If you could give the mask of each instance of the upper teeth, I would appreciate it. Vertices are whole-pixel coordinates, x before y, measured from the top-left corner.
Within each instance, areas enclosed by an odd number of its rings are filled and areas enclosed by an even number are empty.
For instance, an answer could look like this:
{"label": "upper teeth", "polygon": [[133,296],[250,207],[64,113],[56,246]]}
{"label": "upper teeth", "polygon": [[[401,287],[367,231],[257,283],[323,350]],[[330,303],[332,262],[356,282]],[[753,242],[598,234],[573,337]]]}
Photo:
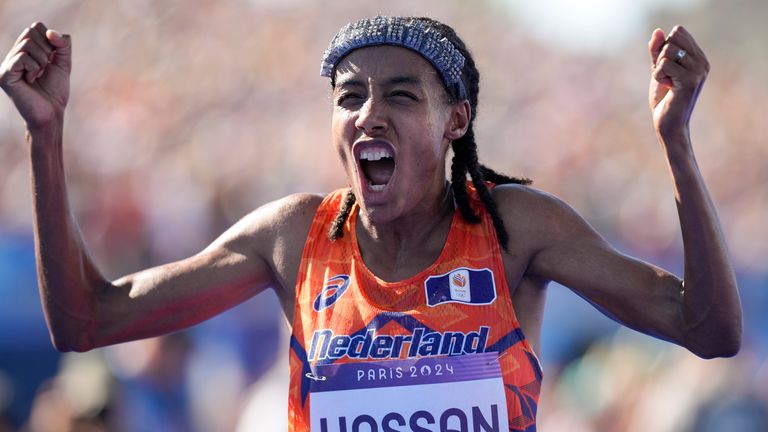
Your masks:
{"label": "upper teeth", "polygon": [[364,160],[375,161],[379,160],[383,158],[391,158],[392,156],[389,150],[385,149],[373,149],[369,150],[364,150],[361,152],[360,159]]}

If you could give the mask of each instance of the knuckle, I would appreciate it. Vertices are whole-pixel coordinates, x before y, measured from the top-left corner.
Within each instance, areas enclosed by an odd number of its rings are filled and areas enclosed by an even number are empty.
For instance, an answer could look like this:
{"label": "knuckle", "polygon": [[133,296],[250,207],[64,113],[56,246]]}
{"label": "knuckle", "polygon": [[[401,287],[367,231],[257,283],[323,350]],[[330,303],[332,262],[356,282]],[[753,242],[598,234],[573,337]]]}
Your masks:
{"label": "knuckle", "polygon": [[26,51],[30,46],[30,45],[34,43],[30,38],[24,38],[24,39],[20,41],[18,45],[18,49],[21,51]]}
{"label": "knuckle", "polygon": [[26,70],[32,71],[34,70],[38,70],[41,68],[37,61],[27,52],[21,52],[18,58],[18,62],[23,64]]}
{"label": "knuckle", "polygon": [[31,27],[30,27],[23,30],[20,35],[19,38],[20,41],[26,39],[30,38],[33,30],[32,29]]}
{"label": "knuckle", "polygon": [[672,44],[675,44],[678,38],[677,35],[677,33],[673,30],[669,35],[666,42],[666,46],[668,46]]}

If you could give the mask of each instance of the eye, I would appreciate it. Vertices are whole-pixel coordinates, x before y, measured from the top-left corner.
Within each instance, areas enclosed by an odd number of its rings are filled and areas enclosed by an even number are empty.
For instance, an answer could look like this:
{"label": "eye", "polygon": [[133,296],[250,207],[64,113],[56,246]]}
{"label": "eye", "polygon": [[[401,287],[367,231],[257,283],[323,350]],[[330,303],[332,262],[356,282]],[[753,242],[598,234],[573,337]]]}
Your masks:
{"label": "eye", "polygon": [[351,92],[346,92],[337,96],[336,101],[337,105],[344,106],[349,106],[359,104],[363,100],[363,96],[357,93]]}
{"label": "eye", "polygon": [[390,97],[397,99],[395,100],[412,101],[417,101],[418,97],[414,94],[410,92],[403,90],[395,90],[390,93]]}
{"label": "eye", "polygon": [[419,102],[419,97],[415,94],[409,91],[405,90],[394,90],[387,94],[387,98],[391,101],[391,103],[399,105],[408,106],[415,104]]}

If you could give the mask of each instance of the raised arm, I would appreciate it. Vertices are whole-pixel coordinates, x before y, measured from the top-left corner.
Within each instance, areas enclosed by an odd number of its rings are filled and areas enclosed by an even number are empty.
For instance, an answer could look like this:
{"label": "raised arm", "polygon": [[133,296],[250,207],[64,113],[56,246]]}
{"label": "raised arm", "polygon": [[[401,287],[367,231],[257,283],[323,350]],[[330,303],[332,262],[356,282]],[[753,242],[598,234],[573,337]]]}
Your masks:
{"label": "raised arm", "polygon": [[[658,138],[664,150],[669,165],[684,244],[685,273],[683,280],[662,269],[620,254],[606,242],[572,209],[555,198],[532,192],[517,199],[520,206],[543,216],[529,226],[533,252],[528,271],[532,275],[557,281],[570,288],[612,317],[634,329],[680,344],[701,357],[733,356],[739,350],[742,330],[741,308],[736,281],[714,206],[695,160],[689,133],[690,116],[709,69],[706,57],[688,32],[677,26],[666,40],[662,30],[655,30],[649,45],[653,68],[650,90],[650,102]],[[677,54],[681,49],[685,50],[685,55]]]}
{"label": "raised arm", "polygon": [[734,355],[740,347],[742,328],[742,313],[736,280],[716,212],[696,161],[690,138],[690,117],[709,70],[709,63],[704,53],[687,30],[677,25],[666,38],[663,30],[655,29],[649,42],[649,49],[653,70],[649,91],[649,100],[657,136],[664,150],[670,171],[681,227],[685,256],[685,277],[681,286],[682,310],[688,345],[709,353],[714,346],[721,347],[723,355]]}
{"label": "raised arm", "polygon": [[[32,169],[34,225],[38,278],[41,300],[54,345],[57,349],[82,351],[109,344],[158,335],[193,325],[239,303],[271,285],[292,287],[283,277],[295,266],[303,244],[301,233],[308,229],[314,197],[294,196],[261,208],[240,221],[202,252],[184,260],[139,272],[113,281],[107,280],[96,267],[88,254],[69,206],[62,157],[62,126],[69,93],[69,76],[71,68],[71,42],[69,37],[47,29],[42,23],[36,23],[23,32],[0,67],[0,85],[9,96],[26,122]],[[284,300],[291,297],[283,292],[277,292]]]}

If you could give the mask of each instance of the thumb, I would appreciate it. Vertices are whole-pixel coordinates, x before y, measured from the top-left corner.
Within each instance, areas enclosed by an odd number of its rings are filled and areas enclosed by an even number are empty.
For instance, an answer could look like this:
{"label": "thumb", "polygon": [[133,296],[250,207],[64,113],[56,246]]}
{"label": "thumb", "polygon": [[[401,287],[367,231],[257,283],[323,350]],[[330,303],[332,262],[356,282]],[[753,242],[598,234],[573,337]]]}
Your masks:
{"label": "thumb", "polygon": [[648,45],[651,61],[652,67],[656,67],[659,55],[665,44],[665,35],[662,30],[657,28],[653,32],[650,40]]}
{"label": "thumb", "polygon": [[55,53],[51,61],[54,64],[64,69],[65,71],[70,72],[71,68],[71,35],[63,35],[57,31],[50,29],[46,31],[46,36],[48,40],[55,48]]}

